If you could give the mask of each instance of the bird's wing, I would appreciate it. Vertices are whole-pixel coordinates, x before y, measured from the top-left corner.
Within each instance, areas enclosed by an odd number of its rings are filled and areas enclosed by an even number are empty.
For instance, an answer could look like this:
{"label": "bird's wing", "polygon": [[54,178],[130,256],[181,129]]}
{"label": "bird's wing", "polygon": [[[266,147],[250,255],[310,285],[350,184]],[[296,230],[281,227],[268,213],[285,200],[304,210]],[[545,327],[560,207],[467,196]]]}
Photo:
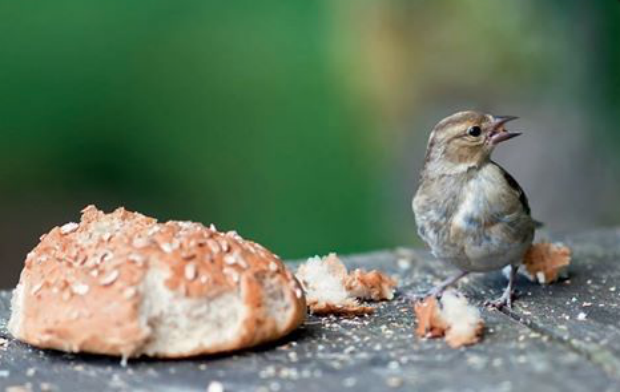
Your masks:
{"label": "bird's wing", "polygon": [[529,204],[529,202],[525,193],[521,187],[515,179],[506,170],[496,163],[492,162],[500,171],[508,185],[517,196],[525,212],[529,215],[531,214],[531,210]]}
{"label": "bird's wing", "polygon": [[[492,163],[500,170],[504,177],[507,183],[510,187],[518,196],[520,202],[523,207],[524,211],[529,215],[531,215],[531,211],[528,199],[525,193],[516,180],[504,169],[499,165],[494,162]],[[536,229],[544,227],[544,223],[535,219],[533,219],[534,224]]]}
{"label": "bird's wing", "polygon": [[[470,262],[478,265],[474,268],[483,269],[497,266],[492,261],[521,257],[525,247],[529,246],[533,237],[535,226],[534,222],[530,215],[530,208],[526,195],[513,177],[497,164],[493,163],[482,169],[478,177],[475,187],[470,189],[461,209],[452,223],[451,234],[463,244],[463,250]],[[485,202],[475,202],[481,199]]]}
{"label": "bird's wing", "polygon": [[517,240],[525,235],[526,237],[533,233],[536,225],[530,214],[530,208],[527,197],[522,189],[514,178],[505,170],[500,166],[493,162],[491,170],[495,172],[498,179],[503,179],[507,186],[496,188],[500,193],[495,195],[501,202],[492,204],[490,214],[491,218],[487,221],[489,231],[494,232],[498,235],[504,237],[508,240]]}

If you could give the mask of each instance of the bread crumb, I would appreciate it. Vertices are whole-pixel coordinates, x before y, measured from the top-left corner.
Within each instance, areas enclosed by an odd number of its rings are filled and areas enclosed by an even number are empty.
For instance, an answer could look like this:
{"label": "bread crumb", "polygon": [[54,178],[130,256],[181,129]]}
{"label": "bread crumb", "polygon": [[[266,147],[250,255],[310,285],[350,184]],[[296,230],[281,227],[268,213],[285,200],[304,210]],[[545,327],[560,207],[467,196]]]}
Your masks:
{"label": "bread crumb", "polygon": [[358,316],[374,312],[374,307],[361,305],[359,300],[368,300],[377,301],[393,299],[396,282],[388,276],[376,270],[367,272],[358,268],[351,273],[347,271],[346,267],[334,252],[323,258],[317,256],[309,259],[299,267],[296,276],[304,288],[308,305],[311,312],[318,315],[326,315],[331,314],[345,316]]}
{"label": "bread crumb", "polygon": [[15,385],[9,386],[5,388],[5,392],[30,392],[32,391],[31,387],[27,384],[23,385]]}
{"label": "bread crumb", "polygon": [[530,280],[542,284],[550,284],[555,282],[561,278],[567,277],[567,267],[569,266],[571,258],[571,249],[561,243],[539,243],[531,246],[525,255],[523,265],[519,271]]}
{"label": "bread crumb", "polygon": [[456,348],[477,343],[481,338],[484,326],[479,310],[475,307],[469,304],[466,298],[460,294],[454,291],[446,291],[439,301],[434,297],[428,297],[421,301],[414,303],[414,309],[417,322],[417,326],[415,332],[418,337],[425,338],[432,338],[443,337],[447,344],[452,348]]}
{"label": "bread crumb", "polygon": [[403,386],[404,385],[404,381],[401,377],[391,376],[393,377],[388,377],[386,380],[386,385],[391,388],[399,388]]}
{"label": "bread crumb", "polygon": [[224,387],[222,383],[218,381],[212,381],[207,388],[207,392],[224,392]]}
{"label": "bread crumb", "polygon": [[52,385],[46,382],[41,382],[39,386],[40,386],[40,390],[43,392],[51,391],[52,389]]}

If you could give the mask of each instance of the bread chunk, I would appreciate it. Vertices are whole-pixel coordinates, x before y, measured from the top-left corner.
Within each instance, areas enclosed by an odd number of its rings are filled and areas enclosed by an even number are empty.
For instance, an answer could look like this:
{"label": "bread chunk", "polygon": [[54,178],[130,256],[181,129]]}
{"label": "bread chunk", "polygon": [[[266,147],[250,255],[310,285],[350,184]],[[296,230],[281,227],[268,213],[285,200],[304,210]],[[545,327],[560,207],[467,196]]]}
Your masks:
{"label": "bread chunk", "polygon": [[325,258],[313,257],[299,267],[296,275],[306,292],[307,301],[311,312],[317,315],[326,315],[331,314],[345,316],[358,316],[374,312],[374,307],[361,304],[359,300],[381,301],[393,299],[396,282],[384,273],[375,270],[368,272],[358,269],[349,273],[345,265],[333,252]]}
{"label": "bread chunk", "polygon": [[128,357],[147,356],[177,358],[239,350],[281,338],[299,326],[304,320],[306,312],[305,298],[301,286],[279,258],[258,244],[241,238],[236,232],[223,233],[198,223],[174,221],[159,224],[155,219],[121,208],[107,214],[90,205],[82,211],[81,221],[53,228],[28,255],[12,300],[12,312],[8,327],[14,337],[33,346],[72,352],[83,352]]}

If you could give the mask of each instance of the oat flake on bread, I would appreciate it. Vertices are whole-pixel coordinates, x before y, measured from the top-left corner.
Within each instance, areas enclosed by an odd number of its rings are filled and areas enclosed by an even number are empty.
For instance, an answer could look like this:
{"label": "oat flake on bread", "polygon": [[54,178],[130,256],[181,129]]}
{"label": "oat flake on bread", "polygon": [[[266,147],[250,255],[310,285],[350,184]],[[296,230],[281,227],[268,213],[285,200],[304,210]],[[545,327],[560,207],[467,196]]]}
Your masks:
{"label": "oat flake on bread", "polygon": [[300,285],[279,258],[258,244],[243,239],[235,232],[222,233],[197,223],[174,221],[159,223],[152,218],[120,208],[109,215],[91,206],[84,209],[80,223],[69,223],[51,230],[28,256],[12,301],[12,312],[8,327],[14,337],[34,346],[72,352],[84,352],[129,357],[144,355],[158,357],[184,357],[238,350],[278,339],[295,329],[303,322],[306,311],[305,299]]}

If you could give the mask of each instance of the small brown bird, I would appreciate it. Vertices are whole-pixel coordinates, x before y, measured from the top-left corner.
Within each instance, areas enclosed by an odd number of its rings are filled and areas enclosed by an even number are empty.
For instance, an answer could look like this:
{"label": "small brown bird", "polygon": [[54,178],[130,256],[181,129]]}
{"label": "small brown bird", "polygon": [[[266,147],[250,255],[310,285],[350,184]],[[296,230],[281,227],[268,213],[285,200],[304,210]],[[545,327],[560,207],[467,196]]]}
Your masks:
{"label": "small brown bird", "polygon": [[499,308],[512,305],[514,279],[517,269],[533,239],[536,223],[531,217],[527,197],[513,177],[491,159],[491,153],[497,145],[521,134],[505,130],[505,123],[517,118],[510,116],[495,116],[474,111],[463,111],[448,117],[437,124],[430,135],[418,190],[413,200],[413,208],[419,234],[430,247],[435,257],[451,263],[462,271],[433,289],[430,294],[438,296],[447,288],[471,272],[486,272],[500,269],[511,264],[509,283],[503,295],[499,299],[486,304]]}

